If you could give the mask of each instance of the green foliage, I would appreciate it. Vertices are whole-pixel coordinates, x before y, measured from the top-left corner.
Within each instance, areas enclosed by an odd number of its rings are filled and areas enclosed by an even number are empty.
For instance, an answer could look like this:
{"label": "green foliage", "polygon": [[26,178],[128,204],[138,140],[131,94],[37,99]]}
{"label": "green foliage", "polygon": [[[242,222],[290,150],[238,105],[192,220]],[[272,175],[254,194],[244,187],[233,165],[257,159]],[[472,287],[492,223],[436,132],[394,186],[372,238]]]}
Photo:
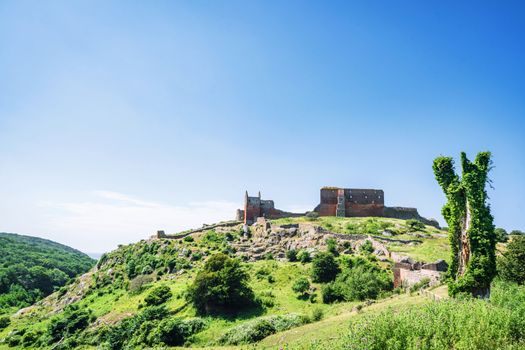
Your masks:
{"label": "green foliage", "polygon": [[496,228],[495,231],[496,241],[499,242],[507,242],[508,240],[508,234],[506,230],[502,228]]}
{"label": "green foliage", "polygon": [[138,294],[144,290],[146,285],[152,282],[153,282],[153,278],[151,276],[147,275],[139,275],[131,280],[129,284],[129,289],[130,293],[134,294]]}
{"label": "green foliage", "polygon": [[496,236],[494,232],[493,218],[490,212],[490,208],[487,204],[486,184],[489,180],[487,175],[491,167],[491,152],[480,152],[472,163],[468,160],[465,153],[461,153],[462,179],[455,172],[453,159],[449,157],[439,157],[434,160],[433,169],[437,181],[442,188],[447,198],[447,202],[443,208],[442,213],[449,227],[449,235],[451,250],[451,263],[448,271],[449,275],[449,294],[454,295],[461,293],[469,293],[473,295],[486,296],[490,288],[490,284],[496,273],[496,259],[495,254]]}
{"label": "green foliage", "polygon": [[308,263],[311,261],[311,257],[309,252],[305,250],[300,250],[297,255],[297,259],[303,264]]}
{"label": "green foliage", "polygon": [[393,290],[392,279],[390,275],[377,267],[371,268],[363,266],[358,266],[355,268],[347,270],[338,276],[336,280],[322,290],[323,302],[328,303],[336,301],[362,301],[368,299],[377,299],[381,292]]}
{"label": "green foliage", "polygon": [[87,271],[93,266],[95,261],[84,254],[69,247],[47,240],[33,237],[4,233],[0,233],[0,312],[8,309],[25,307],[46,296],[70,281],[76,276]]}
{"label": "green foliage", "polygon": [[172,293],[169,287],[165,285],[161,285],[161,286],[156,287],[145,297],[144,302],[145,302],[147,306],[156,306],[164,303],[172,297]]}
{"label": "green foliage", "polygon": [[318,252],[315,256],[312,262],[312,278],[314,282],[319,282],[323,283],[333,281],[336,277],[340,270],[340,269],[333,255],[327,252]]}
{"label": "green foliage", "polygon": [[169,312],[164,305],[145,307],[142,312],[132,317],[126,318],[116,325],[112,326],[102,334],[102,339],[110,349],[134,348],[154,345],[160,343],[160,334],[163,332],[158,330],[160,321],[165,319],[169,316]]}
{"label": "green foliage", "polygon": [[311,317],[311,320],[314,322],[320,321],[324,316],[324,314],[323,310],[317,307],[313,309]]}
{"label": "green foliage", "polygon": [[322,299],[324,303],[332,303],[336,301],[351,301],[371,299],[377,299],[383,292],[390,291],[393,289],[392,277],[389,272],[381,269],[379,265],[363,256],[343,256],[341,259],[342,273],[338,275],[334,282],[327,284],[322,287]]}
{"label": "green foliage", "polygon": [[10,318],[7,316],[0,316],[0,331],[9,326],[10,322]]}
{"label": "green foliage", "polygon": [[292,290],[296,293],[297,293],[301,296],[305,295],[308,291],[310,287],[310,283],[308,279],[305,277],[300,277],[300,278],[296,280],[292,286]]}
{"label": "green foliage", "polygon": [[154,335],[155,343],[162,343],[169,346],[182,346],[189,337],[203,329],[206,324],[202,319],[198,318],[187,319],[175,318],[169,318],[160,322]]}
{"label": "green foliage", "polygon": [[498,273],[503,279],[521,284],[525,284],[525,236],[514,236],[507,245],[507,249],[498,260]]}
{"label": "green foliage", "polygon": [[188,291],[187,297],[200,314],[225,311],[229,312],[241,309],[252,304],[254,300],[254,295],[248,284],[249,277],[245,270],[241,267],[240,262],[236,259],[232,259],[223,254],[219,253],[212,256],[205,262],[203,269],[199,271]]}
{"label": "green foliage", "polygon": [[286,252],[286,257],[290,262],[294,262],[298,260],[297,257],[297,251],[295,249],[291,249]]}
{"label": "green foliage", "polygon": [[[330,342],[330,348],[334,350],[352,349],[361,350],[394,350],[408,349],[437,350],[446,349],[469,350],[522,349],[525,339],[525,289],[514,286],[498,284],[498,288],[494,288],[490,303],[481,300],[471,299],[451,299],[438,302],[429,303],[423,306],[413,306],[406,309],[389,309],[378,314],[372,313],[357,319],[350,324],[350,328],[342,338]],[[312,349],[321,349],[326,348],[322,345],[318,348],[313,345]]]}
{"label": "green foliage", "polygon": [[194,238],[191,236],[187,236],[182,239],[186,242],[194,242]]}
{"label": "green foliage", "polygon": [[297,314],[288,314],[286,315],[282,315],[262,317],[249,322],[244,323],[239,326],[232,328],[219,338],[219,344],[226,345],[236,345],[253,343],[265,338],[272,334],[300,326],[309,322],[309,318],[303,315]]}
{"label": "green foliage", "polygon": [[524,232],[520,230],[513,230],[508,234],[511,235],[516,236],[521,235],[521,236],[525,235],[525,232]]}
{"label": "green foliage", "polygon": [[264,254],[264,259],[267,260],[274,260],[273,254],[269,252],[268,252]]}
{"label": "green foliage", "polygon": [[337,240],[335,238],[329,237],[331,238],[326,239],[327,251],[332,254],[332,255],[337,256],[339,255],[338,248]]}
{"label": "green foliage", "polygon": [[416,219],[408,219],[410,220],[406,220],[406,225],[409,231],[412,232],[423,231],[425,230],[425,226],[424,223]]}
{"label": "green foliage", "polygon": [[414,284],[410,287],[410,292],[415,292],[419,290],[423,289],[429,286],[430,282],[430,278],[423,278],[418,282]]}
{"label": "green foliage", "polygon": [[65,338],[70,337],[83,330],[94,320],[90,310],[85,308],[80,308],[76,305],[72,304],[65,309],[64,312],[52,319],[48,327],[47,331],[51,344]]}
{"label": "green foliage", "polygon": [[359,248],[362,253],[369,254],[373,253],[374,251],[373,243],[369,240],[366,240]]}

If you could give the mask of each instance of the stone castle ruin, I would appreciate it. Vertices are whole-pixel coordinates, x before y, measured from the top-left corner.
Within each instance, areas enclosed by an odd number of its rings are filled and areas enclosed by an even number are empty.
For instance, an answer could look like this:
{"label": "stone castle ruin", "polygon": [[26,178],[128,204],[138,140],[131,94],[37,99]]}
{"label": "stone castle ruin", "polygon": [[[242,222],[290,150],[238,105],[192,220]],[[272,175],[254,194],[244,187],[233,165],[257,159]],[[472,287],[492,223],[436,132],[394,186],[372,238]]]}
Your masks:
{"label": "stone castle ruin", "polygon": [[[431,219],[427,219],[419,215],[417,208],[397,207],[386,207],[384,204],[384,194],[383,190],[371,189],[355,189],[332,187],[323,187],[320,191],[320,204],[316,206],[313,211],[322,216],[351,217],[382,217],[402,219],[417,219],[428,225],[439,227],[438,221]],[[251,197],[245,192],[244,209],[238,209],[236,213],[236,219],[248,225],[255,223],[259,217],[273,219],[302,216],[307,213],[291,213],[276,209],[273,200],[261,200],[260,191],[257,197]]]}
{"label": "stone castle ruin", "polygon": [[244,209],[238,209],[236,213],[236,220],[241,221],[245,224],[250,225],[256,222],[258,217],[263,217],[269,219],[276,219],[286,217],[296,217],[305,215],[305,213],[292,213],[283,211],[275,208],[274,201],[272,200],[265,200],[261,199],[261,193],[259,192],[257,197],[249,197],[247,190],[245,193]]}

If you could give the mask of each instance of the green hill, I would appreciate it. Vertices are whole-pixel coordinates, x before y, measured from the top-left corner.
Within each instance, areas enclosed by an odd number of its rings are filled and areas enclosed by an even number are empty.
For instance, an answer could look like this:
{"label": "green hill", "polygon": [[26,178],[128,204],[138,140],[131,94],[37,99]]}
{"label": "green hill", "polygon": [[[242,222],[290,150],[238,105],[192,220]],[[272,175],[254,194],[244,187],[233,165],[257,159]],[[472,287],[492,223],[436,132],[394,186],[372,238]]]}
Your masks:
{"label": "green hill", "polygon": [[95,261],[79,251],[58,243],[45,239],[9,233],[0,233],[0,314],[11,312],[19,308],[28,306],[48,295],[59,288],[65,285],[76,276],[85,272],[93,266]]}
{"label": "green hill", "polygon": [[[393,348],[417,348],[424,334],[402,332],[410,327],[403,314],[415,315],[432,330],[448,321],[455,322],[439,333],[439,341],[450,339],[452,347],[422,347],[430,349],[474,349],[461,345],[466,335],[454,328],[472,313],[472,321],[467,325],[472,332],[478,323],[494,340],[488,346],[503,345],[517,349],[524,338],[520,330],[525,308],[525,290],[501,284],[496,285],[494,304],[488,308],[482,302],[450,301],[433,310],[433,298],[446,298],[446,286],[432,287],[419,294],[417,288],[412,288],[412,293],[392,289],[392,260],[367,248],[366,241],[380,242],[421,262],[447,256],[448,248],[443,231],[427,226],[414,228],[414,223],[402,220],[375,218],[296,218],[271,221],[262,229],[252,226],[249,238],[244,236],[241,225],[206,229],[179,239],[152,238],[124,246],[102,256],[95,267],[72,283],[23,311],[11,316],[0,329],[0,349],[24,347],[64,349],[80,348],[126,349],[179,346],[208,349],[345,349],[345,341],[355,341],[350,325],[357,325],[367,332],[356,333],[365,338],[367,333],[385,348],[389,328],[394,326],[386,321],[395,317],[400,324],[396,341],[402,345]],[[225,285],[238,287],[239,276],[248,275],[247,287],[253,292],[252,304],[228,303],[226,307],[200,311],[192,301],[197,281],[204,282],[203,297],[215,296],[215,302],[228,294]],[[330,258],[337,264],[335,281],[319,283],[315,273],[327,273]],[[218,256],[229,256],[223,266],[207,264]],[[480,323],[486,315],[492,313],[499,317],[495,323]],[[516,326],[504,328],[504,322],[513,322]],[[286,258],[281,257],[282,247],[287,247]],[[319,264],[321,256],[333,256]],[[443,315],[443,319],[434,318],[434,314]],[[446,333],[451,329],[458,334]]]}

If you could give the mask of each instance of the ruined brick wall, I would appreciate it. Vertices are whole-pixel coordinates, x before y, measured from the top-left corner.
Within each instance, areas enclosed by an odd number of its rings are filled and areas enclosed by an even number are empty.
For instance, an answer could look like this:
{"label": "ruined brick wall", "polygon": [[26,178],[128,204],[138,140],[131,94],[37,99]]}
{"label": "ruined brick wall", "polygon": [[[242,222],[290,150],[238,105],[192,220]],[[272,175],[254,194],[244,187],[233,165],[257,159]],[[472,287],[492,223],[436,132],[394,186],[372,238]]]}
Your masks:
{"label": "ruined brick wall", "polygon": [[366,189],[343,189],[332,187],[326,187],[321,189],[320,196],[320,203],[315,209],[319,214],[321,216],[336,216],[337,212],[338,197],[343,191],[345,210],[345,216],[350,217],[383,216],[384,202],[384,193],[382,190]]}
{"label": "ruined brick wall", "polygon": [[304,216],[306,213],[291,213],[276,209],[273,200],[262,200],[259,192],[258,197],[250,197],[246,191],[245,195],[245,199],[244,210],[237,210],[236,214],[236,218],[242,217],[242,221],[246,224],[250,225],[256,222],[259,217],[263,217],[269,219],[277,219],[287,217],[293,217]]}

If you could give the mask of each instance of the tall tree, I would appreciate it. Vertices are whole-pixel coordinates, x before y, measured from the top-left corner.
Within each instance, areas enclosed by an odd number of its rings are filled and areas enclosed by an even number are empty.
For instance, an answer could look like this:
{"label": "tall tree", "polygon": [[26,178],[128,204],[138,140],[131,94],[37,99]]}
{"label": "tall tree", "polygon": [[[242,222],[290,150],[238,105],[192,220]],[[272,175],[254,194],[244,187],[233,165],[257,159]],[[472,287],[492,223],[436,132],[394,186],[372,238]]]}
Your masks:
{"label": "tall tree", "polygon": [[447,202],[442,209],[442,213],[449,227],[449,238],[451,246],[451,264],[448,271],[449,283],[449,294],[469,293],[476,297],[486,298],[490,297],[490,284],[496,273],[496,263],[495,254],[496,238],[493,220],[487,200],[486,185],[489,180],[487,175],[491,168],[491,152],[479,152],[474,162],[468,160],[466,154],[462,151],[461,158],[462,176],[457,175],[454,169],[454,161],[452,157],[439,157],[434,160],[433,169],[437,181],[442,188],[447,198]]}

